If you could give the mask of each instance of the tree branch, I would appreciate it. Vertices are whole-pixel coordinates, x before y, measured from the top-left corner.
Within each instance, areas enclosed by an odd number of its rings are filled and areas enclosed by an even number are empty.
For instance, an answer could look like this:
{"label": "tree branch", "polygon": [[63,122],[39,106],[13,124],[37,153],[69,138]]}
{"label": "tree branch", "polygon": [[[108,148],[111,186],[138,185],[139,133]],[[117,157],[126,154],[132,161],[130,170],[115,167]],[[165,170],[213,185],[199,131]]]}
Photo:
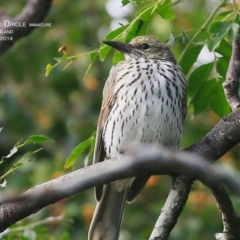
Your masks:
{"label": "tree branch", "polygon": [[[87,167],[34,187],[25,192],[22,196],[27,199],[19,201],[3,204],[0,208],[0,231],[2,231],[16,222],[34,213],[44,207],[60,200],[71,196],[79,192],[92,187],[98,184],[104,184],[108,182],[140,175],[147,172],[152,175],[157,174],[164,174],[173,175],[180,174],[182,168],[189,179],[195,178],[202,179],[200,178],[208,179],[217,183],[223,183],[238,194],[240,193],[240,181],[236,180],[223,170],[210,165],[202,160],[194,154],[187,152],[181,152],[173,153],[161,147],[158,151],[152,152],[150,157],[149,152],[143,149],[136,152],[129,150],[128,153],[133,158],[126,161],[105,161],[101,163]],[[240,142],[240,108],[225,118],[224,121],[220,121],[208,134],[188,149],[207,157],[210,156],[212,160],[220,157],[235,145]],[[218,145],[219,151],[214,148],[215,144]],[[209,146],[207,148],[207,142]]]}
{"label": "tree branch", "polygon": [[7,51],[15,42],[21,38],[29,35],[35,28],[30,26],[29,27],[29,23],[40,23],[43,21],[47,14],[50,9],[52,0],[28,0],[28,1],[25,7],[21,13],[14,18],[12,18],[5,13],[5,12],[1,10],[0,13],[0,24],[1,22],[0,29],[0,55]]}
{"label": "tree branch", "polygon": [[215,236],[216,239],[229,240],[236,240],[240,239],[240,218],[233,208],[232,202],[230,198],[225,190],[221,185],[215,186],[214,187],[211,183],[210,188],[215,198],[219,209],[222,213],[222,219],[224,227],[223,232],[224,233],[217,233]]}
{"label": "tree branch", "polygon": [[[234,134],[234,128],[239,129],[240,121],[230,121],[233,116],[232,114],[227,117],[221,120],[226,122],[226,124],[218,124],[212,131],[199,141],[195,144],[187,149],[186,150],[196,153],[214,162],[223,155],[223,152],[228,152],[229,146],[233,146],[234,142],[238,141],[235,137],[239,138]],[[185,178],[183,181],[182,176],[178,176],[172,189],[180,189],[173,192],[173,190],[170,191],[167,201],[164,206],[164,210],[166,206],[174,206],[174,208],[170,207],[169,210],[169,214],[166,214],[163,210],[157,221],[154,229],[149,239],[157,238],[162,239],[166,239],[175,225],[176,222],[187,200],[188,196],[191,186],[191,179]],[[240,100],[238,92],[238,80],[240,73],[240,28],[237,37],[233,44],[233,50],[227,73],[226,81],[223,84],[224,91],[228,102],[233,111],[240,107]],[[227,138],[224,144],[221,146],[218,145],[221,138]],[[228,226],[230,218],[227,218],[226,223],[224,223],[224,229],[226,229],[225,226]],[[176,201],[171,197],[173,194],[178,201]],[[234,115],[239,115],[239,111],[235,111]],[[176,219],[171,218],[170,215],[176,217]],[[183,191],[183,185],[184,187],[186,191]]]}
{"label": "tree branch", "polygon": [[238,93],[238,89],[239,85],[238,82],[240,74],[240,28],[239,28],[237,37],[235,41],[233,42],[232,47],[232,53],[227,73],[225,83],[224,81],[223,86],[226,98],[232,110],[233,111],[238,108],[240,107],[240,98]]}
{"label": "tree branch", "polygon": [[[196,143],[188,148],[186,150],[197,154],[206,158],[210,161],[214,162],[215,161],[229,150],[233,146],[239,142],[239,138],[238,134],[235,134],[235,128],[238,132],[240,129],[240,124],[239,120],[240,116],[240,110],[238,110],[223,119],[205,136]],[[153,231],[149,239],[166,239],[175,225],[177,220],[181,213],[188,198],[189,191],[190,191],[193,180],[192,178],[184,177],[181,175],[176,177],[176,182],[175,180],[173,184],[166,202],[160,215],[156,223]],[[168,212],[165,211],[168,209]]]}
{"label": "tree branch", "polygon": [[[222,183],[238,193],[240,193],[240,182],[227,174],[221,169],[210,166],[206,163],[202,162],[201,158],[195,156],[189,153],[182,152],[174,153],[162,149],[158,152],[149,156],[148,152],[138,151],[138,153],[131,153],[134,159],[125,161],[106,161],[68,174],[62,177],[34,187],[24,193],[25,201],[22,200],[4,204],[0,207],[0,231],[2,231],[16,222],[34,213],[44,207],[65,198],[98,184],[102,184],[113,181],[139,175],[142,173],[176,175],[180,173],[182,168],[187,172],[184,172],[189,179],[196,178],[201,179],[201,177],[217,183]],[[187,150],[209,159],[214,162],[234,146],[240,142],[240,109],[238,109],[223,119],[205,136],[196,143],[187,149]],[[184,194],[182,192],[178,192],[179,197],[182,193],[181,201],[173,203],[175,207],[179,202],[178,213],[183,208],[191,183],[186,181],[188,185]],[[174,189],[177,189],[176,185],[181,182],[176,179]],[[176,219],[171,224],[174,226]],[[169,199],[173,199],[170,194]]]}
{"label": "tree branch", "polygon": [[189,193],[191,189],[192,180],[188,177],[182,174],[175,178],[174,178],[170,192],[158,218],[153,230],[150,236],[149,240],[160,239],[167,239],[171,231],[175,225],[179,216],[181,213],[186,202],[188,198]]}

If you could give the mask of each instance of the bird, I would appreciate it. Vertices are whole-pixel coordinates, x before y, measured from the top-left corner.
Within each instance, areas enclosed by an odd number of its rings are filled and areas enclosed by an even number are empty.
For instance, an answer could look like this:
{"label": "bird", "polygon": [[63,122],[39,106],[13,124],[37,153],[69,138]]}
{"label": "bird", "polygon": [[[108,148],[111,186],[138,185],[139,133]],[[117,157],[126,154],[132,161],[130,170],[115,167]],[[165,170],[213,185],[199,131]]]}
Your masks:
{"label": "bird", "polygon": [[[128,43],[106,40],[103,43],[121,52],[124,56],[124,60],[112,67],[103,89],[103,95],[102,104],[98,121],[93,160],[93,164],[110,159],[115,160],[128,159],[126,148],[130,146],[136,147],[140,144],[148,144],[156,147],[160,145],[164,145],[174,150],[178,149],[180,144],[182,129],[182,122],[186,114],[186,93],[187,81],[182,71],[168,45],[161,42],[155,38],[150,36],[138,36]],[[90,226],[88,236],[88,240],[117,240],[119,237],[125,202],[132,203],[148,180],[150,176],[147,174],[142,176],[138,176],[134,178],[120,180],[103,185],[95,187],[95,195],[97,203]]]}

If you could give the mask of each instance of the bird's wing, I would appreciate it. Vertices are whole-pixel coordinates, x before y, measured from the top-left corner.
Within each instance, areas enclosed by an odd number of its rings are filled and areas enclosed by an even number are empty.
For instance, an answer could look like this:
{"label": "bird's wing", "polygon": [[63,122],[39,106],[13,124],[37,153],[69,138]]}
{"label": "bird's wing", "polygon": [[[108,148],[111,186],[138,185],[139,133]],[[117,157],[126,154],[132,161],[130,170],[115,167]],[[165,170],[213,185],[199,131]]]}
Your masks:
{"label": "bird's wing", "polygon": [[[103,161],[106,155],[106,153],[104,147],[103,137],[102,135],[104,127],[110,112],[111,111],[116,100],[116,98],[114,95],[114,87],[116,71],[115,71],[113,67],[108,78],[106,81],[103,92],[103,97],[101,109],[98,121],[98,123],[96,135],[96,139],[94,153],[93,162],[94,164]],[[95,189],[95,193],[96,199],[99,201],[101,199],[103,186],[97,186]]]}

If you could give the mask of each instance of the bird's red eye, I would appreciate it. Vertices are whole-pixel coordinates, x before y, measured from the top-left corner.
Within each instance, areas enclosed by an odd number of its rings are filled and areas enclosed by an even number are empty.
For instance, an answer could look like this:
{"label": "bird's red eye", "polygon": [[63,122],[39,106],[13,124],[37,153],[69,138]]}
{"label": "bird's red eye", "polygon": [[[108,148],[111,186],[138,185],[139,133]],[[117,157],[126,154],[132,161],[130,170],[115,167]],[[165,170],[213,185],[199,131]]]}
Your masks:
{"label": "bird's red eye", "polygon": [[141,46],[142,51],[143,50],[145,50],[149,49],[149,45],[147,43],[143,43]]}

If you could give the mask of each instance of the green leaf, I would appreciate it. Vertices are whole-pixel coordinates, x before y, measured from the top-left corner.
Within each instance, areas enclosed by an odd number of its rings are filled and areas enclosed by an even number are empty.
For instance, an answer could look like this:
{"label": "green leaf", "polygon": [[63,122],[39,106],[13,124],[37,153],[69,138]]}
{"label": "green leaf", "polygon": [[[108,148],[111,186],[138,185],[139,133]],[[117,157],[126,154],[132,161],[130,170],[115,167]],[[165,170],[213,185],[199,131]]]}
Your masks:
{"label": "green leaf", "polygon": [[195,45],[188,49],[183,57],[179,63],[179,64],[181,67],[184,74],[187,75],[189,72],[191,68],[196,61],[203,47],[203,45],[201,44],[197,45]]}
{"label": "green leaf", "polygon": [[224,58],[226,57],[222,57],[218,59],[216,68],[219,75],[219,76],[224,77],[226,76],[226,74],[228,67],[229,63],[229,59]]}
{"label": "green leaf", "polygon": [[12,166],[13,170],[14,169],[18,168],[24,165],[24,163],[18,162],[16,164],[15,162]]}
{"label": "green leaf", "polygon": [[115,52],[113,59],[113,64],[115,65],[119,62],[123,60],[124,58],[123,54],[117,51],[118,52]]}
{"label": "green leaf", "polygon": [[182,34],[178,35],[176,38],[177,41],[178,39],[179,44],[183,45],[183,46],[187,44],[187,42],[189,42],[190,37],[189,37],[187,32],[184,30],[182,30]]}
{"label": "green leaf", "polygon": [[231,45],[225,40],[223,39],[220,44],[218,48],[216,49],[216,53],[217,52],[223,56],[224,58],[229,59],[230,59],[231,55],[232,49]]}
{"label": "green leaf", "polygon": [[24,145],[27,144],[31,143],[38,144],[49,141],[54,142],[54,140],[48,137],[41,135],[34,135],[30,136],[24,144]]}
{"label": "green leaf", "polygon": [[156,4],[156,2],[151,2],[153,3],[148,4],[142,8],[140,10],[137,14],[136,19],[140,19],[144,21],[148,21],[151,20],[155,13],[158,9],[159,4]]}
{"label": "green leaf", "polygon": [[195,99],[195,97],[199,90],[203,87],[207,80],[211,72],[213,67],[213,63],[208,63],[210,64],[206,64],[199,67],[192,72],[189,78],[188,85],[188,90],[187,90],[190,102],[194,101]]}
{"label": "green leaf", "polygon": [[225,77],[228,67],[231,55],[232,49],[231,45],[225,40],[223,39],[220,44],[218,48],[217,47],[216,52],[220,54],[221,56],[222,57],[218,58],[216,68],[218,73],[221,77]]}
{"label": "green leaf", "polygon": [[238,32],[239,28],[239,24],[233,23],[231,27],[228,32],[228,35],[231,41],[234,41],[236,39]]}
{"label": "green leaf", "polygon": [[139,19],[135,21],[133,25],[132,23],[131,25],[128,29],[128,30],[125,35],[124,40],[125,42],[129,42],[131,40],[135,37],[139,35],[146,35],[147,31],[147,29],[149,25],[148,21],[142,20],[143,19]]}
{"label": "green leaf", "polygon": [[95,63],[93,62],[95,61],[98,54],[97,50],[96,52],[94,52],[90,53],[90,59],[91,63]]}
{"label": "green leaf", "polygon": [[231,20],[233,16],[234,12],[231,10],[223,12],[222,12],[215,17],[215,21],[219,22],[222,21]]}
{"label": "green leaf", "polygon": [[125,31],[125,30],[129,25],[128,23],[127,25],[121,26],[118,28],[114,30],[108,34],[106,35],[105,40],[112,40],[116,38],[119,38],[119,35]]}
{"label": "green leaf", "polygon": [[83,142],[82,142],[73,149],[66,161],[64,165],[64,168],[67,169],[74,165],[79,156],[88,148],[90,148],[92,144],[93,144],[95,140],[94,141],[94,137],[91,137],[88,139]]}
{"label": "green leaf", "polygon": [[193,104],[194,110],[194,115],[196,115],[206,110],[213,95],[214,86],[215,84],[213,80],[209,80],[204,82],[204,85],[201,85],[191,102]]}
{"label": "green leaf", "polygon": [[48,77],[51,72],[53,68],[54,67],[50,64],[47,64],[45,74],[46,77]]}
{"label": "green leaf", "polygon": [[212,34],[217,34],[226,33],[231,26],[232,24],[232,22],[226,21],[222,22],[218,21],[214,22],[209,26],[208,32]]}
{"label": "green leaf", "polygon": [[146,35],[147,27],[148,29],[149,23],[146,21],[142,21],[144,20],[139,19],[136,24],[135,36],[140,35]]}
{"label": "green leaf", "polygon": [[210,102],[210,106],[213,111],[221,118],[230,113],[231,111],[231,110],[226,100],[226,99],[222,86],[222,82],[218,81],[219,82],[215,81],[214,89],[213,89],[211,98]]}
{"label": "green leaf", "polygon": [[173,11],[172,8],[171,1],[169,0],[165,0],[163,4],[159,6],[158,11],[159,15],[164,19],[166,20],[170,20],[174,19],[175,16]]}
{"label": "green leaf", "polygon": [[[124,25],[126,26],[122,26],[106,35],[105,40],[114,40],[115,38],[120,39],[120,36],[125,30],[129,25]],[[106,57],[110,51],[111,49],[112,48],[107,45],[103,44],[99,51],[99,56],[101,61],[103,61]]]}
{"label": "green leaf", "polygon": [[214,51],[217,47],[218,48],[221,42],[221,41],[226,34],[227,33],[222,32],[224,33],[219,34],[215,36],[209,41],[208,46],[210,52]]}
{"label": "green leaf", "polygon": [[210,33],[214,35],[210,41],[209,40],[208,47],[210,51],[214,51],[220,44],[220,43],[224,37],[228,34],[230,28],[232,27],[233,23],[228,21],[222,22],[220,22],[218,21],[211,24],[208,30],[209,32]]}
{"label": "green leaf", "polygon": [[149,26],[149,23],[153,17],[157,8],[156,6],[159,6],[154,2],[147,5],[140,10],[135,18],[131,23],[126,30],[125,33],[123,40],[125,42],[129,42],[133,38],[139,35],[146,35],[148,26]]}
{"label": "green leaf", "polygon": [[131,0],[123,0],[121,1],[124,7],[126,5],[131,2],[129,1]]}

